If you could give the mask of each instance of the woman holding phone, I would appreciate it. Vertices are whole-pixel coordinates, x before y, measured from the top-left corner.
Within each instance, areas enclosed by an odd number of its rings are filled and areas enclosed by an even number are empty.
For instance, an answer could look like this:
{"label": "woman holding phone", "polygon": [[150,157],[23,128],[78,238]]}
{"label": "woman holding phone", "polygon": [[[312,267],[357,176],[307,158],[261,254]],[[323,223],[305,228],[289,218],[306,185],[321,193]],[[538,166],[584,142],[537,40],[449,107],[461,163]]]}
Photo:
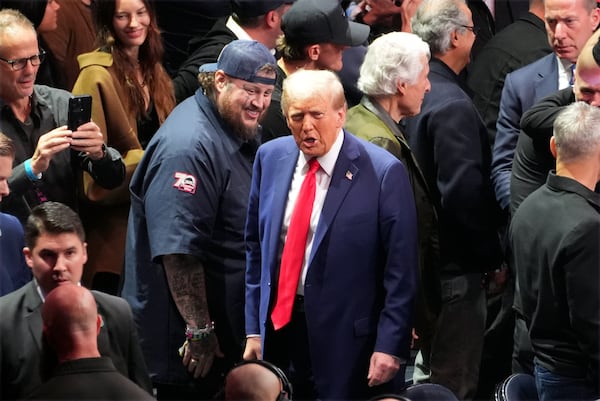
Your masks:
{"label": "woman holding phone", "polygon": [[112,191],[103,190],[84,177],[84,193],[89,201],[81,211],[89,245],[88,250],[88,260],[83,279],[85,285],[111,293],[116,293],[123,264],[129,201],[128,185],[134,170],[151,138],[175,105],[175,101],[172,83],[162,65],[163,47],[154,12],[149,0],[95,0],[92,9],[93,17],[98,34],[97,39],[99,47],[96,51],[80,55],[78,59],[81,70],[72,92],[76,94],[90,94],[92,98],[92,119],[106,136],[106,143],[121,152],[127,166],[127,178],[121,187]]}

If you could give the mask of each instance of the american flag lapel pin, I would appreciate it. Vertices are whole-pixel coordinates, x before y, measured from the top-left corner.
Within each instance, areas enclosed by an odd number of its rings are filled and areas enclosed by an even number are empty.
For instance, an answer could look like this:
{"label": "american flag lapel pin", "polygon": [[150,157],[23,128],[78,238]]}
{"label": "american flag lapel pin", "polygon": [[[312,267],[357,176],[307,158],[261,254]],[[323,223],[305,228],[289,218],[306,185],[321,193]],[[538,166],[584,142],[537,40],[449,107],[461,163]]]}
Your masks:
{"label": "american flag lapel pin", "polygon": [[353,175],[351,171],[350,173],[349,169],[345,174],[345,176],[348,180],[352,180],[353,179]]}

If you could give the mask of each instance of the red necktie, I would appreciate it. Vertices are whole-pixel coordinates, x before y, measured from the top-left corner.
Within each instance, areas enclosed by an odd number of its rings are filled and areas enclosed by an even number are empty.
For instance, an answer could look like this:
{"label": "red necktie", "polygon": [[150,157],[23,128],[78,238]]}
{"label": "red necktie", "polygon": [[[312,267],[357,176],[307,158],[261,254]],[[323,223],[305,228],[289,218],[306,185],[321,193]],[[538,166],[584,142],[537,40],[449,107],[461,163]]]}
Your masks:
{"label": "red necktie", "polygon": [[278,283],[277,298],[271,317],[275,331],[281,328],[291,321],[291,314],[305,254],[308,231],[315,196],[316,182],[316,172],[320,166],[315,158],[308,161],[309,169],[304,179],[297,198],[291,218],[283,250]]}

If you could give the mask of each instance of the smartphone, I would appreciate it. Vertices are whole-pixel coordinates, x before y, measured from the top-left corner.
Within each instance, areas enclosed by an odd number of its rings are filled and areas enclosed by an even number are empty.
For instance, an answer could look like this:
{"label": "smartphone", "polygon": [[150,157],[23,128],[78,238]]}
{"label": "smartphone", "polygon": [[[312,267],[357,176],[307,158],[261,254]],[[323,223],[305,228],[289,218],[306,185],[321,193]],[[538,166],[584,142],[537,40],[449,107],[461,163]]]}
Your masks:
{"label": "smartphone", "polygon": [[73,131],[76,131],[78,127],[90,121],[91,120],[92,104],[92,97],[89,95],[77,95],[73,96],[69,99],[68,120],[68,128]]}

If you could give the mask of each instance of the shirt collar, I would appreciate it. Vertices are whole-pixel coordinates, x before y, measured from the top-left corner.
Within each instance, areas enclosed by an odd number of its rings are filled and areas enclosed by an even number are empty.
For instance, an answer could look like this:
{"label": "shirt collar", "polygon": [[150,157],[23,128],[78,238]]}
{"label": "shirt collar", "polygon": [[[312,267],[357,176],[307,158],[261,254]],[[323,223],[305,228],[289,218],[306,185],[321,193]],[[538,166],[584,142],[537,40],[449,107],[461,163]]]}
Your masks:
{"label": "shirt collar", "polygon": [[600,194],[596,193],[574,179],[568,177],[556,175],[556,171],[552,171],[548,174],[547,181],[547,185],[552,188],[577,194],[596,207],[596,209],[600,210]]}
{"label": "shirt collar", "polygon": [[[226,23],[226,27],[232,31],[238,39],[243,40],[255,40],[230,16],[227,20]],[[270,49],[271,53],[275,55],[275,49]]]}
{"label": "shirt collar", "polygon": [[[35,284],[37,292],[43,302],[45,302],[45,296],[49,295],[47,294],[45,294],[43,290],[37,281],[37,280],[35,277],[33,280]],[[81,284],[79,281],[76,285],[81,286]]]}
{"label": "shirt collar", "polygon": [[227,20],[226,25],[226,27],[232,31],[236,36],[238,39],[247,40],[253,40],[245,30],[230,16]]}

